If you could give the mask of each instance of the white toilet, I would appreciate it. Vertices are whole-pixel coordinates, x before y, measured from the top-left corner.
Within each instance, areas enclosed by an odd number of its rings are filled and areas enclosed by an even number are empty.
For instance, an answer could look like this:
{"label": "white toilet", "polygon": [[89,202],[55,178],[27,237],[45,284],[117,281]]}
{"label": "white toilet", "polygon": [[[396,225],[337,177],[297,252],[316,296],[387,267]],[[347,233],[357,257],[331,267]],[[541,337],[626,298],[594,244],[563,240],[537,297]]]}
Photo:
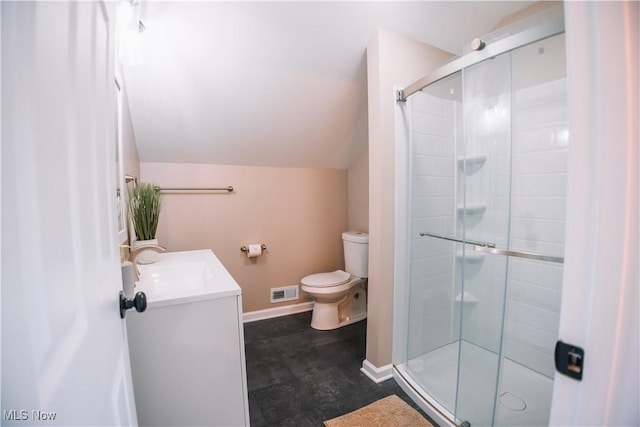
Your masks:
{"label": "white toilet", "polygon": [[346,271],[338,270],[332,272],[312,274],[304,277],[301,281],[301,289],[310,295],[315,300],[312,316],[311,327],[318,330],[331,330],[357,322],[366,318],[367,312],[365,284],[368,276],[368,234],[354,231],[347,231],[342,234]]}

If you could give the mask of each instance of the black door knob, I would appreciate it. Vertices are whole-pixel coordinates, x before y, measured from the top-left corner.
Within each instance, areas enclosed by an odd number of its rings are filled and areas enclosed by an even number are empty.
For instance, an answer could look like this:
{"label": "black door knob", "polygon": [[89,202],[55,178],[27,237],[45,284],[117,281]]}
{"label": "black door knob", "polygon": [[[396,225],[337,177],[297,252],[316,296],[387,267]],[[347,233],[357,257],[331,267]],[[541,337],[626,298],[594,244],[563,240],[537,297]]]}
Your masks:
{"label": "black door knob", "polygon": [[147,304],[146,295],[142,292],[137,292],[133,299],[127,299],[125,296],[123,291],[120,291],[120,316],[123,320],[125,317],[126,310],[133,308],[135,308],[137,312],[145,312]]}

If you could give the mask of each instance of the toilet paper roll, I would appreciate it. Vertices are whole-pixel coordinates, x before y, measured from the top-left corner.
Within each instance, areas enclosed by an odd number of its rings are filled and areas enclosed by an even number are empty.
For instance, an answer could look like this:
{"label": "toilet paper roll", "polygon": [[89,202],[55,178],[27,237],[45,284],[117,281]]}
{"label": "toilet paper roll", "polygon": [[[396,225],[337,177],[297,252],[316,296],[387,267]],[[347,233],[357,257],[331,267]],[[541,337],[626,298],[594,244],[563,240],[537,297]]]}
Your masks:
{"label": "toilet paper roll", "polygon": [[262,249],[261,244],[249,244],[247,254],[248,258],[254,258],[259,257],[262,253]]}
{"label": "toilet paper roll", "polygon": [[130,261],[126,261],[121,264],[122,281],[123,283],[123,289],[125,296],[129,298],[133,298],[134,294],[134,274],[133,265]]}

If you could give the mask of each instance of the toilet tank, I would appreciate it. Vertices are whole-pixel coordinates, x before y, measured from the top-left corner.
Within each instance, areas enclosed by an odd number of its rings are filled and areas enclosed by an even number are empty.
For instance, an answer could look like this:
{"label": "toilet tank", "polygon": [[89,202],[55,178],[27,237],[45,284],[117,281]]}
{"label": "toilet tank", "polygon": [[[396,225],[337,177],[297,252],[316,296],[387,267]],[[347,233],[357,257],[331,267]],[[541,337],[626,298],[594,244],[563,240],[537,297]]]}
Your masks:
{"label": "toilet tank", "polygon": [[342,234],[344,248],[345,266],[345,270],[353,276],[361,278],[368,278],[368,248],[369,238],[367,233],[352,231],[347,231]]}

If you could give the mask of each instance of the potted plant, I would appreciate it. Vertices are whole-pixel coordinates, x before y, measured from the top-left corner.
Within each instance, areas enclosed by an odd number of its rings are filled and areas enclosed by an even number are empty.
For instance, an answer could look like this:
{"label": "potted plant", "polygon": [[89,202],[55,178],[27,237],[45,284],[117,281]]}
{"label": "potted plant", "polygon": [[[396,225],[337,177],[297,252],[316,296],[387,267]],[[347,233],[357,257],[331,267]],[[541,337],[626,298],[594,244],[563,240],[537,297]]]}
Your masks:
{"label": "potted plant", "polygon": [[[161,207],[160,188],[154,184],[142,182],[133,186],[129,198],[128,207],[136,238],[131,244],[132,252],[140,251],[136,256],[139,264],[146,264],[154,262],[157,258],[158,254],[157,248],[159,248],[156,235]],[[144,247],[149,247],[148,250]]]}

